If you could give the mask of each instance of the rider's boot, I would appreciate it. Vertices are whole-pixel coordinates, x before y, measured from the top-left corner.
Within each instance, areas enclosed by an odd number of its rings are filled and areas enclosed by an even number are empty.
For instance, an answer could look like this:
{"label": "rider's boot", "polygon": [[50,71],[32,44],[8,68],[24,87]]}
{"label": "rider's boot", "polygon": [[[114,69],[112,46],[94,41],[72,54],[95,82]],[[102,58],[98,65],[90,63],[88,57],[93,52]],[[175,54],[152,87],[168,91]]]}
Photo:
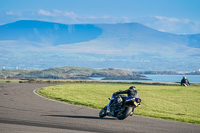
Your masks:
{"label": "rider's boot", "polygon": [[130,115],[131,117],[133,114],[133,112],[131,112]]}
{"label": "rider's boot", "polygon": [[132,113],[131,111],[130,116],[132,116],[134,112],[134,108],[132,108]]}

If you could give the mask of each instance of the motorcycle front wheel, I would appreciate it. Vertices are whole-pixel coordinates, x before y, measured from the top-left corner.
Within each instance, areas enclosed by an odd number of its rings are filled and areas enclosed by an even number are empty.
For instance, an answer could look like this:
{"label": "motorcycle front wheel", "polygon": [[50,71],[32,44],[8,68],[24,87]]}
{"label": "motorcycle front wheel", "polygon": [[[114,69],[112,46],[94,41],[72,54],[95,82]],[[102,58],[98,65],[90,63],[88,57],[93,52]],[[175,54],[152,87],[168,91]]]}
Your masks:
{"label": "motorcycle front wheel", "polygon": [[104,116],[105,118],[106,114],[107,106],[105,106],[99,113],[99,117],[103,118]]}

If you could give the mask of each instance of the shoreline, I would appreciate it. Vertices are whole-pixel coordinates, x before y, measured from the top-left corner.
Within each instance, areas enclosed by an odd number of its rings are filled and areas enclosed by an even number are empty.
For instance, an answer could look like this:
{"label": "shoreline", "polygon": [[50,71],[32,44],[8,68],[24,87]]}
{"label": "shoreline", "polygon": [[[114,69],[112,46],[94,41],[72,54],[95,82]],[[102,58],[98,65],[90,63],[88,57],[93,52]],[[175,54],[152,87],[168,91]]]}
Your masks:
{"label": "shoreline", "polygon": [[[128,84],[135,84],[152,85],[159,85],[176,86],[180,86],[180,82],[158,82],[142,81],[125,81],[119,80],[121,81],[111,80],[76,80],[60,79],[34,79],[28,80],[12,79],[2,79],[1,78],[0,83],[32,83],[49,84],[55,84],[72,83],[111,83]],[[191,83],[191,86],[200,86],[200,83]]]}

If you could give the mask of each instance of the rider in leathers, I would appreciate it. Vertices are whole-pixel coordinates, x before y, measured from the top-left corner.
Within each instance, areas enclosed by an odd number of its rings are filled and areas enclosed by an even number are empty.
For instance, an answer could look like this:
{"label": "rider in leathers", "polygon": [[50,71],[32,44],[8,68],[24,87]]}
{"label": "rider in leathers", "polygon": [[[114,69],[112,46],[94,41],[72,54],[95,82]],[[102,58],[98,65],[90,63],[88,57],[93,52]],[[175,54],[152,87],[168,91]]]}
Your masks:
{"label": "rider in leathers", "polygon": [[[139,95],[137,89],[136,91],[136,87],[132,86],[130,87],[128,87],[130,88],[124,91],[119,91],[114,93],[113,96],[116,96],[120,94],[127,94],[129,98],[130,97],[139,98]],[[107,113],[111,112],[110,111],[110,104],[111,104],[110,102],[107,106]],[[126,99],[128,97],[122,97],[122,99]],[[134,108],[133,109],[131,115],[133,114]]]}

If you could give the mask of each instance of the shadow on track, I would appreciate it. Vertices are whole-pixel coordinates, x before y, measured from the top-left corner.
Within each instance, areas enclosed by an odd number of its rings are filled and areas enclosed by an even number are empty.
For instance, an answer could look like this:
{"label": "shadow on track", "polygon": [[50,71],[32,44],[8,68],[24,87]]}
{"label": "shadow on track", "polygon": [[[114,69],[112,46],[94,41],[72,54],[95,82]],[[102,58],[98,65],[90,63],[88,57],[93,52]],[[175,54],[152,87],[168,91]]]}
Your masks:
{"label": "shadow on track", "polygon": [[90,119],[99,119],[112,120],[117,120],[114,118],[104,118],[106,117],[103,118],[91,116],[78,116],[64,115],[41,115],[44,116],[57,117],[62,117],[73,118],[77,118]]}

